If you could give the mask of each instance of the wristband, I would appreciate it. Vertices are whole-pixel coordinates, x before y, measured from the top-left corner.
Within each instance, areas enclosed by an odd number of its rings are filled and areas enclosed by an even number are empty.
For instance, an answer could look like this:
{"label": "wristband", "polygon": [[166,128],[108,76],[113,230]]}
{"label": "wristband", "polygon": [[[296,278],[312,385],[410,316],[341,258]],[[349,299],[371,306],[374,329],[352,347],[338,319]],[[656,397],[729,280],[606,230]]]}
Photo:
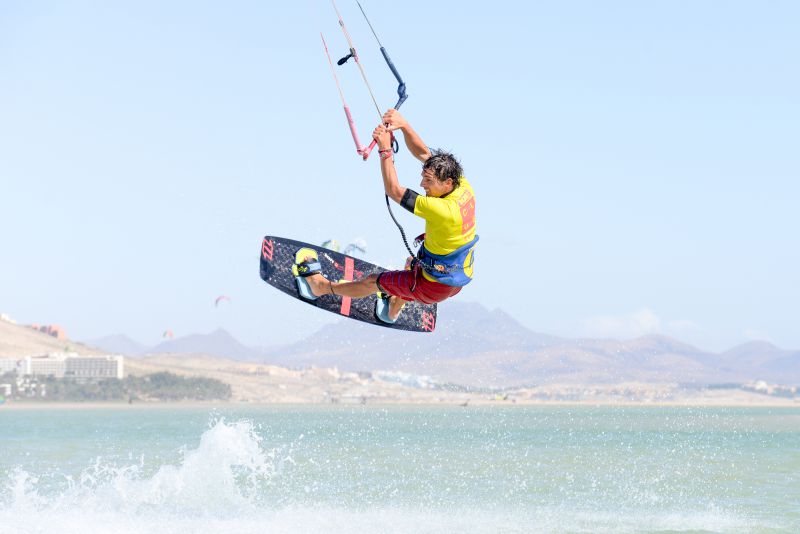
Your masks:
{"label": "wristband", "polygon": [[378,151],[381,159],[387,159],[391,157],[392,157],[392,150],[390,149],[383,149]]}

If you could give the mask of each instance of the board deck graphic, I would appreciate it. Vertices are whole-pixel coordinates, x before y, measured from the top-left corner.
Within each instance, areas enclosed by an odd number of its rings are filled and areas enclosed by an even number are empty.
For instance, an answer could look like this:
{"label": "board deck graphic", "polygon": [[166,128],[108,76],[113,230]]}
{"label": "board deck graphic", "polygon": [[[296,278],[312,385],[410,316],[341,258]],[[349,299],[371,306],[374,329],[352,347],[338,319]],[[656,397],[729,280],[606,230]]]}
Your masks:
{"label": "board deck graphic", "polygon": [[313,301],[306,300],[299,295],[292,269],[295,262],[295,253],[301,248],[310,248],[316,250],[325,277],[334,282],[359,280],[371,274],[377,274],[386,270],[363,260],[321,247],[298,241],[274,236],[265,236],[262,242],[260,258],[260,276],[268,284],[291,296],[318,308],[364,322],[390,328],[409,331],[430,332],[435,328],[437,308],[435,304],[428,305],[417,302],[410,302],[405,305],[395,324],[384,323],[375,316],[376,293],[366,298],[356,299],[334,295],[324,295]]}

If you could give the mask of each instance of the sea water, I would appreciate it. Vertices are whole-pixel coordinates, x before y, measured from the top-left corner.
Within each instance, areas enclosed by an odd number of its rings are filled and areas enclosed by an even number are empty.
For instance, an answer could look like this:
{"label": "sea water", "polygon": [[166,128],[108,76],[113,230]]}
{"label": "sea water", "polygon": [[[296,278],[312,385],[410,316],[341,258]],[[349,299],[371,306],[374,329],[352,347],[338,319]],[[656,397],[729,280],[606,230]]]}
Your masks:
{"label": "sea water", "polygon": [[422,407],[420,406],[158,407],[0,409],[0,534],[43,533],[346,533],[701,532],[800,532],[800,408],[572,407]]}

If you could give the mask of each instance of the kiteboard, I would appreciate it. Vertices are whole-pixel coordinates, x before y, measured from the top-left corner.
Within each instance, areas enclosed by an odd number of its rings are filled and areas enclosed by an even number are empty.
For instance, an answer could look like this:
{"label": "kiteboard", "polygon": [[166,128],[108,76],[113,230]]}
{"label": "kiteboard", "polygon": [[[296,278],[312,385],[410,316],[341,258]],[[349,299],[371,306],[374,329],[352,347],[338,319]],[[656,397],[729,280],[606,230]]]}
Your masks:
{"label": "kiteboard", "polygon": [[428,305],[417,302],[407,302],[395,323],[390,324],[380,320],[375,313],[377,293],[365,298],[353,298],[334,295],[324,295],[312,301],[302,298],[298,291],[292,267],[295,263],[295,253],[302,248],[310,248],[317,252],[324,276],[334,282],[360,280],[372,274],[378,274],[387,270],[361,259],[328,249],[295,240],[272,236],[265,236],[262,242],[260,258],[260,276],[266,283],[291,296],[318,308],[371,324],[400,330],[422,332],[432,332],[435,327],[437,308],[435,304]]}

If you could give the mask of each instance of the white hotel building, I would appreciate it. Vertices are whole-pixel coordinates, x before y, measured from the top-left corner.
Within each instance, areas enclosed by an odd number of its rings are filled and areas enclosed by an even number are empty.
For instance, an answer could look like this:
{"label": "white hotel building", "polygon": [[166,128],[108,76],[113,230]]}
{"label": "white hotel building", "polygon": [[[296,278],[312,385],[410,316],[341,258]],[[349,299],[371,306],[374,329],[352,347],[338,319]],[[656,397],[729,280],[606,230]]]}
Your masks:
{"label": "white hotel building", "polygon": [[15,362],[18,375],[51,376],[57,378],[96,379],[113,378],[122,379],[124,370],[123,363],[123,356],[117,355],[93,356],[82,356],[75,353],[53,353],[43,356],[33,357],[29,356],[19,360],[9,360]]}

